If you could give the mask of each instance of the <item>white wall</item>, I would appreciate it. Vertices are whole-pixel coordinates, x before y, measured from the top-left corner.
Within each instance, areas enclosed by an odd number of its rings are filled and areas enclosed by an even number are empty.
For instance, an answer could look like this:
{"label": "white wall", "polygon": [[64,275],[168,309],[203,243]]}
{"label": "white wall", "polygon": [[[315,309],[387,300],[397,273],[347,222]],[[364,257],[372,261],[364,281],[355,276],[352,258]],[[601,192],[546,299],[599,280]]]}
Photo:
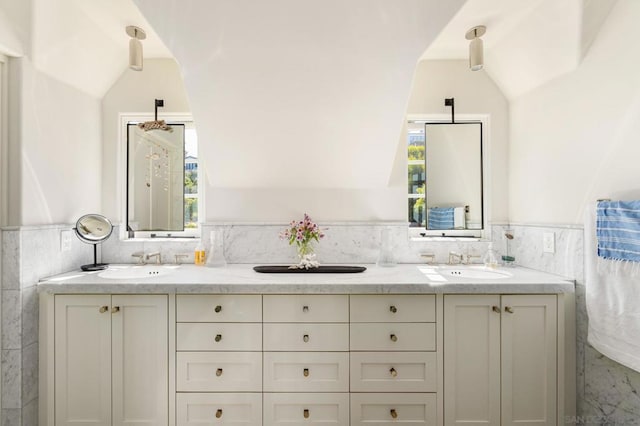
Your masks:
{"label": "white wall", "polygon": [[176,112],[183,113],[189,113],[190,109],[179,68],[175,61],[171,59],[145,59],[143,71],[139,72],[126,69],[119,78],[106,93],[102,100],[102,159],[103,163],[102,174],[102,202],[104,214],[115,222],[121,222],[121,195],[120,180],[125,176],[119,176],[118,170],[125,165],[119,165],[119,134],[120,128],[119,113],[139,113],[154,114],[154,99],[163,99],[165,107],[159,109],[159,114]]}
{"label": "white wall", "polygon": [[[502,222],[507,221],[507,165],[509,125],[508,102],[497,86],[484,71],[470,72],[467,60],[455,60],[435,61],[427,60],[419,63],[415,73],[412,91],[407,110],[407,114],[450,114],[451,109],[444,106],[444,98],[455,98],[455,114],[488,114],[490,118],[490,140],[489,165],[490,169],[489,184],[489,194],[491,202],[487,206],[489,217],[492,221]],[[406,186],[406,136],[401,134],[401,141],[398,146],[394,168],[394,182],[400,182]]]}
{"label": "white wall", "polygon": [[511,105],[511,137],[509,189],[509,215],[512,222],[582,224],[584,206],[600,198],[627,199],[640,197],[640,144],[638,138],[640,131],[640,77],[638,70],[640,45],[628,37],[633,33],[640,18],[640,2],[633,0],[619,0],[613,9],[577,70],[559,78],[536,90],[513,101]]}
{"label": "white wall", "polygon": [[402,200],[399,187],[390,189],[389,182],[416,61],[430,42],[464,1],[409,0],[400,7],[392,0],[327,1],[320,3],[280,0],[268,2],[242,1],[202,1],[185,3],[173,0],[135,1],[180,63],[202,146],[200,154],[206,161],[208,180],[206,207],[207,220],[290,220],[291,214],[298,215],[306,210],[320,220],[405,220],[404,201],[399,209],[393,205],[394,200]]}
{"label": "white wall", "polygon": [[11,122],[11,126],[19,126],[19,136],[10,141],[15,158],[19,155],[19,164],[10,164],[12,178],[10,185],[17,185],[20,189],[20,202],[10,206],[10,217],[13,221],[12,225],[29,225],[63,223],[73,223],[82,214],[100,211],[100,194],[101,144],[100,101],[34,69],[27,57],[16,60],[18,71],[11,76],[22,80],[10,82],[19,86],[19,122]]}

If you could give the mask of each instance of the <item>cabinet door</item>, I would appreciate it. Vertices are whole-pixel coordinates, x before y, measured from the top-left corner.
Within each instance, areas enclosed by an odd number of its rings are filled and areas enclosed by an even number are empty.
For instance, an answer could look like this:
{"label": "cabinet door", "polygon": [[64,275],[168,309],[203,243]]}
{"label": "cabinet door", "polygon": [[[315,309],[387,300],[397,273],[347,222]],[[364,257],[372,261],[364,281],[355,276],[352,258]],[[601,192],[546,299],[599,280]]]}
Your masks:
{"label": "cabinet door", "polygon": [[111,426],[111,332],[110,295],[56,295],[55,302],[55,424],[59,426],[66,425],[91,424],[97,426]]}
{"label": "cabinet door", "polygon": [[113,295],[112,300],[112,326],[113,330],[112,345],[113,425],[159,426],[168,424],[168,304],[166,295]]}
{"label": "cabinet door", "polygon": [[557,297],[553,295],[511,295],[502,297],[502,425],[556,425],[556,400],[557,364],[556,360],[557,338]]}
{"label": "cabinet door", "polygon": [[445,425],[500,425],[500,295],[446,295],[444,299],[444,415]]}

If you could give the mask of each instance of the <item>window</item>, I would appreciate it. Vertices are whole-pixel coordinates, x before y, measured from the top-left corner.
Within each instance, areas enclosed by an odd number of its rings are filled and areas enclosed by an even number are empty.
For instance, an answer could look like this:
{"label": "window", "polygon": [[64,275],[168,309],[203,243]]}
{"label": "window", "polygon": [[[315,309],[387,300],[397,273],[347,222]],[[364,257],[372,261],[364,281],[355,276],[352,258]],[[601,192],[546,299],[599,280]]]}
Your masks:
{"label": "window", "polygon": [[420,124],[409,123],[407,138],[408,147],[407,151],[408,155],[408,219],[410,227],[420,227],[424,228],[426,224],[425,197],[425,138],[424,125]]}
{"label": "window", "polygon": [[[146,179],[151,174],[155,178],[143,180],[137,171],[132,171],[130,163],[132,154],[129,150],[128,137],[134,137],[137,145],[139,137],[132,135],[129,130],[138,128],[137,123],[154,120],[153,115],[121,114],[120,118],[121,128],[121,150],[120,157],[121,171],[120,175],[122,192],[122,221],[128,225],[122,227],[120,236],[122,239],[133,238],[166,237],[198,237],[200,232],[200,224],[203,216],[201,187],[199,182],[202,177],[202,164],[198,154],[198,140],[195,126],[189,114],[160,114],[158,119],[164,120],[176,130],[164,136],[160,136],[160,142],[168,144],[171,138],[176,137],[183,138],[183,147],[178,150],[177,157],[169,162],[162,154],[167,151],[170,153],[168,158],[172,158],[174,148],[161,150],[157,156],[155,151],[146,153],[144,158],[148,159],[149,165],[140,167]],[[162,193],[162,188],[168,196],[159,198],[137,197],[134,192],[131,179],[136,179],[142,186],[145,181],[150,189]],[[165,167],[169,172],[169,193],[166,184],[161,188],[154,179],[166,178]],[[154,167],[158,167],[160,171],[159,178],[158,173]],[[143,139],[151,138],[150,133]],[[140,216],[136,216],[137,212],[142,212]],[[151,171],[146,173],[145,167]],[[173,163],[181,169],[176,169]]]}
{"label": "window", "polygon": [[196,131],[192,122],[186,123],[185,134],[184,185],[184,225],[185,229],[191,229],[198,228],[199,182],[198,154],[197,137]]}

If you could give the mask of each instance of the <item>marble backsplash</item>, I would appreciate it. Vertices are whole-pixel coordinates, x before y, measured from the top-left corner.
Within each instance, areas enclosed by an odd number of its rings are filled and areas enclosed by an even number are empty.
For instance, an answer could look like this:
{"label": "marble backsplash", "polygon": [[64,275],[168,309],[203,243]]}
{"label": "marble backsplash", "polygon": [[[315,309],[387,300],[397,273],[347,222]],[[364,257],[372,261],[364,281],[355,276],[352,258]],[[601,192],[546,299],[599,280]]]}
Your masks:
{"label": "marble backsplash", "polygon": [[[317,259],[320,263],[376,263],[380,250],[382,229],[388,229],[391,234],[391,247],[397,263],[422,263],[426,260],[420,256],[424,253],[434,254],[436,263],[447,263],[450,251],[477,256],[472,261],[479,263],[490,242],[461,238],[456,240],[448,239],[409,238],[406,223],[342,223],[321,224],[326,237],[314,245]],[[224,249],[227,263],[279,263],[290,264],[296,261],[295,249],[279,238],[279,233],[286,228],[286,224],[204,224],[202,232],[202,243],[208,252],[210,246],[209,239],[210,232],[216,228],[222,228],[224,237]],[[125,241],[112,237],[102,245],[102,261],[112,263],[133,263],[132,254],[138,252],[155,252],[160,251],[164,262],[174,263],[176,254],[185,254],[189,256],[182,262],[193,263],[193,253],[198,241],[185,239],[176,239],[169,242],[165,240]]]}

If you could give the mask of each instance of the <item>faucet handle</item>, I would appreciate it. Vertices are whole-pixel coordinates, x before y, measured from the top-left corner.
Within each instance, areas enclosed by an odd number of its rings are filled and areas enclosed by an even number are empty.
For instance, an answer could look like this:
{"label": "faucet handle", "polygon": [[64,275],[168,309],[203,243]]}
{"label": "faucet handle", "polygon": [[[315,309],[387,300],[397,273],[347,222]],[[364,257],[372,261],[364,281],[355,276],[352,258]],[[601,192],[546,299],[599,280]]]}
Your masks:
{"label": "faucet handle", "polygon": [[175,254],[175,264],[181,264],[180,259],[185,259],[189,257],[189,254],[185,254],[181,253],[179,254]]}
{"label": "faucet handle", "polygon": [[159,252],[154,252],[146,255],[146,259],[147,261],[154,257],[156,258],[156,262],[157,264],[161,264],[162,263],[161,258],[161,253]]}
{"label": "faucet handle", "polygon": [[136,252],[131,254],[131,257],[137,258],[138,259],[136,263],[139,264],[145,264],[145,256],[144,252]]}

